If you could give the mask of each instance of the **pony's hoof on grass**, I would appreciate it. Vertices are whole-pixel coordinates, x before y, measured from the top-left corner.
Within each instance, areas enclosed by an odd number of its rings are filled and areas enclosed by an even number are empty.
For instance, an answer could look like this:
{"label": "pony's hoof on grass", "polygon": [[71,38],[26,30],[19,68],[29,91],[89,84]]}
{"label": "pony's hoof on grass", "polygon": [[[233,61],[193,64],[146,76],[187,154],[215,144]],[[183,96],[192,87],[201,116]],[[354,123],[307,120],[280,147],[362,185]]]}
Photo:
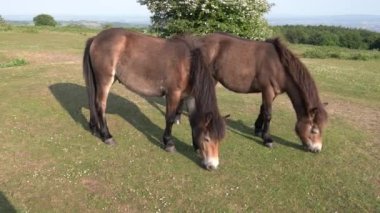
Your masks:
{"label": "pony's hoof on grass", "polygon": [[110,145],[116,145],[117,144],[115,140],[112,138],[108,138],[110,139],[106,139],[104,142],[105,144]]}
{"label": "pony's hoof on grass", "polygon": [[273,142],[267,142],[269,143],[264,143],[264,147],[265,146],[269,148],[273,148],[274,147]]}
{"label": "pony's hoof on grass", "polygon": [[176,150],[175,146],[171,145],[172,146],[168,146],[164,147],[165,151],[169,152],[170,153],[176,152]]}

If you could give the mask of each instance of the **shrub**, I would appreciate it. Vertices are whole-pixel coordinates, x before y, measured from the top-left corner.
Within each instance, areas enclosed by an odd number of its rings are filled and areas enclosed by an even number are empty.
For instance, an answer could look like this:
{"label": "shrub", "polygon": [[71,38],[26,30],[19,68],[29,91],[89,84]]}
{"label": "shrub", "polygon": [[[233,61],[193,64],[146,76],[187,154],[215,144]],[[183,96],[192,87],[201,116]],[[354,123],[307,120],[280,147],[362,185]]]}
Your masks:
{"label": "shrub", "polygon": [[47,14],[41,14],[33,18],[33,23],[34,21],[35,26],[56,26],[57,24],[57,22],[55,21],[53,17]]}
{"label": "shrub", "polygon": [[152,29],[154,32],[162,36],[169,36],[173,34],[188,32],[202,34],[220,31],[232,33],[246,38],[263,39],[269,36],[271,32],[263,15],[270,10],[271,5],[264,0],[247,0],[231,1],[209,0],[189,0],[185,1],[163,0],[139,0],[140,4],[146,5],[153,15],[151,18],[153,24]]}
{"label": "shrub", "polygon": [[9,67],[22,66],[27,64],[27,61],[24,59],[17,58],[5,63],[0,63],[0,68],[5,68]]}
{"label": "shrub", "polygon": [[[278,26],[274,27],[275,34],[284,36],[289,42],[294,43],[309,44],[325,46],[337,46],[349,48],[354,49],[380,49],[380,33],[359,29],[352,29],[340,27],[330,26],[312,26],[290,25],[286,25],[284,26]],[[379,39],[378,44],[375,42]]]}
{"label": "shrub", "polygon": [[369,47],[369,49],[376,49],[380,51],[380,37],[378,38],[371,43]]}
{"label": "shrub", "polygon": [[0,25],[6,25],[6,22],[4,18],[0,15]]}
{"label": "shrub", "polygon": [[317,58],[321,59],[332,58],[338,59],[353,60],[364,60],[379,59],[380,55],[379,51],[359,50],[352,50],[345,48],[334,47],[330,47],[314,46],[316,47],[309,48],[304,51],[302,55],[303,57],[308,58]]}

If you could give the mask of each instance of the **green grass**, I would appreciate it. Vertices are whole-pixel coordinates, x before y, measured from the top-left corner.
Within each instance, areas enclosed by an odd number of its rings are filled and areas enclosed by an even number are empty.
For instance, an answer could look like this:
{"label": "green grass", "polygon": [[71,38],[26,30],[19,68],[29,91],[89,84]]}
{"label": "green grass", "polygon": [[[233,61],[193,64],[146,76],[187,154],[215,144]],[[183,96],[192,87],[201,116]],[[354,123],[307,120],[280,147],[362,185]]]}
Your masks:
{"label": "green grass", "polygon": [[[324,149],[319,155],[300,151],[300,143],[293,130],[295,117],[286,96],[280,97],[274,104],[271,129],[276,141],[276,148],[271,150],[261,145],[261,139],[253,136],[250,126],[257,115],[260,103],[260,95],[245,95],[232,93],[218,86],[218,101],[222,114],[230,114],[227,135],[221,146],[221,165],[217,171],[209,172],[199,167],[199,159],[192,149],[190,128],[185,116],[181,125],[174,126],[173,130],[178,152],[171,155],[160,148],[160,139],[164,129],[163,100],[159,98],[145,99],[127,90],[118,83],[113,86],[109,97],[107,117],[110,130],[118,142],[117,146],[109,147],[90,134],[87,127],[88,113],[86,91],[82,80],[81,61],[84,42],[93,32],[85,35],[79,32],[59,32],[45,29],[34,33],[18,30],[0,32],[0,61],[8,61],[10,57],[23,58],[30,63],[23,66],[2,69],[0,79],[0,139],[0,212],[174,212],[358,212],[380,212],[380,196],[378,160],[379,144],[375,137],[379,134],[362,129],[343,116],[332,113],[324,138]],[[306,59],[305,63],[315,77],[323,97],[328,96],[332,101],[341,100],[366,108],[379,106],[379,72],[377,68],[380,64],[378,60],[363,61]]]}
{"label": "green grass", "polygon": [[18,66],[22,66],[27,64],[27,61],[25,59],[19,58],[15,58],[17,59],[14,59],[4,63],[0,63],[0,68],[5,68]]}

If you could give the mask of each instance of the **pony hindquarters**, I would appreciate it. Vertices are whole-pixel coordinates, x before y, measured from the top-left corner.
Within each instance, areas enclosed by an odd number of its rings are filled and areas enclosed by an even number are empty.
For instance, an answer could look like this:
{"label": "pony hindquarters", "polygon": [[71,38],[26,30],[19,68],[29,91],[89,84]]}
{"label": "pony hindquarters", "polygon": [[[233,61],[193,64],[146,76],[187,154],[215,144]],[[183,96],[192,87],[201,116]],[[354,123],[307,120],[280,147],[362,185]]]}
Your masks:
{"label": "pony hindquarters", "polygon": [[103,142],[107,144],[112,145],[116,144],[116,143],[109,131],[108,128],[105,115],[108,93],[113,82],[114,76],[112,75],[97,75],[95,81],[94,71],[91,60],[90,53],[90,48],[94,38],[91,38],[87,41],[84,53],[83,62],[83,72],[88,94],[88,98],[90,113],[90,118],[89,127],[93,135],[97,135],[101,138]]}

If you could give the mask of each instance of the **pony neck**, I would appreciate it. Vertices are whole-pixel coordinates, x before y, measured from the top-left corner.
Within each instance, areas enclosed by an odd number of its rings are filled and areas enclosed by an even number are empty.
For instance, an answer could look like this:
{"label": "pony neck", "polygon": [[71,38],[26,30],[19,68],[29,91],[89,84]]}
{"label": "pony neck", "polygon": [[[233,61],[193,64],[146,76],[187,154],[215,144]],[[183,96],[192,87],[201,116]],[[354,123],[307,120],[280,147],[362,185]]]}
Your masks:
{"label": "pony neck", "polygon": [[299,120],[304,117],[308,116],[309,112],[308,113],[309,109],[307,105],[305,100],[303,98],[299,89],[295,84],[294,87],[288,88],[286,91],[287,94],[290,99],[297,116],[297,120]]}

